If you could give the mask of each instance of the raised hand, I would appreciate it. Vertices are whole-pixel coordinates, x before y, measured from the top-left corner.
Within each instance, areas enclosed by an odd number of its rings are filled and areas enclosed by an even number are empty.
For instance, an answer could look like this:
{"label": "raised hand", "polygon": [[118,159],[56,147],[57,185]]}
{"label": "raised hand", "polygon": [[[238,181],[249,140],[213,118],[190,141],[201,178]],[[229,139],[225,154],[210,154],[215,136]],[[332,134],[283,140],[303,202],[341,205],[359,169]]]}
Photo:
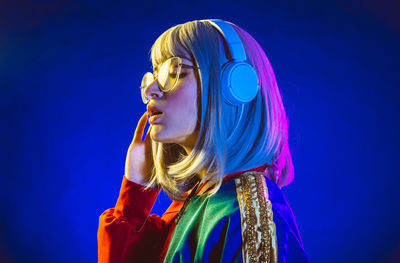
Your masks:
{"label": "raised hand", "polygon": [[133,140],[132,141],[127,152],[125,167],[125,175],[127,179],[136,183],[147,186],[154,165],[153,160],[152,149],[151,142],[150,133],[152,126],[150,126],[147,132],[145,139],[142,141],[144,131],[148,118],[148,114],[149,113],[145,112],[140,119],[136,128]]}

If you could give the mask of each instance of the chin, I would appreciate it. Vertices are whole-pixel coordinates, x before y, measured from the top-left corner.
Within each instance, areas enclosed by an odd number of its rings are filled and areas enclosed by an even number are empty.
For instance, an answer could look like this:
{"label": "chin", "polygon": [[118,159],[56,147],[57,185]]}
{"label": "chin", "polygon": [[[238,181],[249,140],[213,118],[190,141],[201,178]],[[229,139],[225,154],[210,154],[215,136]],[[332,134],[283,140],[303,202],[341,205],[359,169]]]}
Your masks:
{"label": "chin", "polygon": [[165,136],[163,136],[163,132],[161,131],[155,131],[158,130],[153,128],[150,134],[150,137],[153,141],[163,143],[167,143],[169,142],[169,138],[165,138]]}

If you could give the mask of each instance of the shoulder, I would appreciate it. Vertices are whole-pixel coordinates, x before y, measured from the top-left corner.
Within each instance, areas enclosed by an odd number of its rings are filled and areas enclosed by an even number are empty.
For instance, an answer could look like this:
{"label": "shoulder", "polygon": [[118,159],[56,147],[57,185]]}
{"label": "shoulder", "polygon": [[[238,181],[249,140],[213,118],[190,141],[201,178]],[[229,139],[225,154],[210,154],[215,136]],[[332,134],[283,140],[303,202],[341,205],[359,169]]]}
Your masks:
{"label": "shoulder", "polygon": [[279,261],[292,260],[296,262],[308,262],[308,258],[304,250],[303,244],[298,230],[295,218],[289,205],[280,188],[262,172],[256,171],[250,171],[233,178],[236,186],[237,197],[240,209],[242,236],[243,240],[247,240],[243,245],[243,255],[248,258],[256,256],[258,260],[265,261],[274,258]]}
{"label": "shoulder", "polygon": [[[248,205],[256,206],[257,209],[265,203],[272,206],[273,213],[279,215],[289,226],[297,231],[297,227],[294,215],[282,191],[275,182],[268,178],[264,172],[256,171],[249,171],[234,177],[229,183],[236,188],[237,196],[239,203],[246,198]],[[249,203],[250,199],[254,203]]]}

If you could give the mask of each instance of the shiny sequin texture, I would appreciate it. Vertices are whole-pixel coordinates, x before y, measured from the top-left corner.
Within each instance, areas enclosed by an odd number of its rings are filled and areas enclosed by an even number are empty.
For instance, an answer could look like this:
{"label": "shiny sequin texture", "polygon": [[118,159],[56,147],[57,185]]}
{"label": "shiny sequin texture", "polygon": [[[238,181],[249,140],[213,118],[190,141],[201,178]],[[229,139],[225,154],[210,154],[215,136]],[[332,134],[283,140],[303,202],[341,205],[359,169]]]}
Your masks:
{"label": "shiny sequin texture", "polygon": [[268,197],[268,191],[263,172],[250,171],[243,174],[235,179],[237,197],[240,209],[241,218],[242,240],[243,247],[242,245],[243,262],[264,262],[273,263],[277,262],[277,244],[275,224],[273,221],[273,215],[271,203]]}

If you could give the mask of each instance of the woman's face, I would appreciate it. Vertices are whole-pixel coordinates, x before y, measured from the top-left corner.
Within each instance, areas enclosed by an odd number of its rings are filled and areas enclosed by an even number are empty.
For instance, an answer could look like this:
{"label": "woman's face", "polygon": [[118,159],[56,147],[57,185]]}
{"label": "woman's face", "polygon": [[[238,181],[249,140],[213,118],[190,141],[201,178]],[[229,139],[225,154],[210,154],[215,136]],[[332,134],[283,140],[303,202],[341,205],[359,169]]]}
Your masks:
{"label": "woman's face", "polygon": [[[145,88],[145,94],[149,99],[148,106],[154,106],[164,113],[155,123],[151,124],[150,138],[155,141],[165,143],[176,143],[181,145],[189,155],[197,140],[198,132],[196,129],[197,117],[197,83],[194,71],[195,69],[182,67],[179,78],[174,89],[165,93],[159,89],[159,84],[157,80],[153,81],[149,86]],[[182,56],[179,56],[184,64],[192,66],[195,64],[187,58],[191,57],[186,52],[182,52]]]}

